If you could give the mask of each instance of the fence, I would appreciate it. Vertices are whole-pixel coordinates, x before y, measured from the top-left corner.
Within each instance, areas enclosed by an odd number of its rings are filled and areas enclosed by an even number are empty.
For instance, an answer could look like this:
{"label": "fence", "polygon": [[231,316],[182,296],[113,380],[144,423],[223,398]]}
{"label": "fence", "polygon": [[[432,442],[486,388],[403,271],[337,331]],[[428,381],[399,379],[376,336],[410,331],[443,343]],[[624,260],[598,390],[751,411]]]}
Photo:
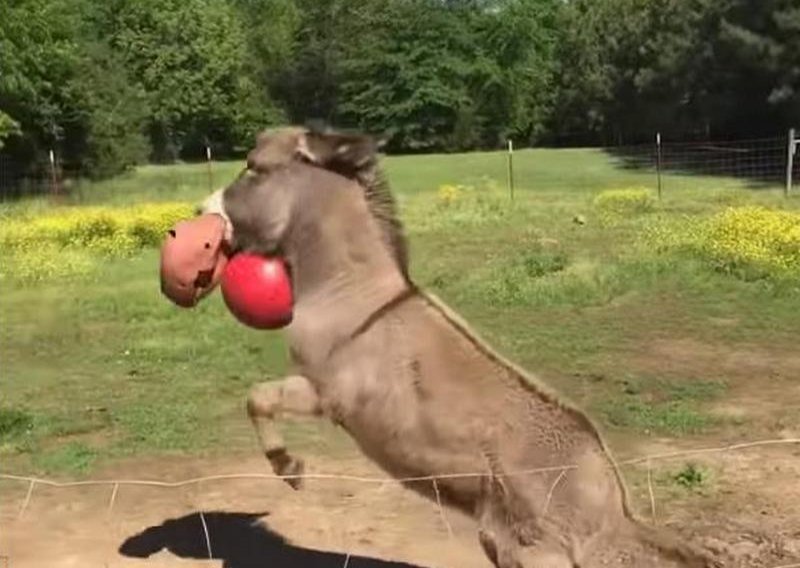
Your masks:
{"label": "fence", "polygon": [[[719,141],[671,141],[656,132],[652,143],[610,146],[598,148],[589,148],[569,145],[566,139],[560,139],[559,149],[598,150],[619,170],[622,179],[625,173],[631,174],[630,181],[652,186],[660,196],[671,189],[695,188],[704,186],[723,187],[730,185],[755,189],[782,189],[787,197],[793,191],[795,180],[800,179],[800,159],[795,159],[800,143],[793,128],[785,136]],[[549,167],[544,162],[534,165],[533,180],[517,178],[516,182],[522,182],[536,190],[537,183],[542,189],[566,189],[575,182],[574,175],[558,179],[537,180],[535,169]],[[507,179],[509,192],[513,195],[514,177],[512,165],[514,157],[510,140],[507,155]],[[579,171],[582,166],[596,174],[598,164],[589,164],[585,155],[580,158],[584,163],[575,163],[573,167]],[[532,157],[517,158],[528,162]]]}
{"label": "fence", "polygon": [[[173,489],[203,483],[227,480],[283,480],[287,478],[275,475],[256,473],[210,475],[177,481],[166,481],[133,479],[86,480],[82,481],[60,482],[28,476],[0,473],[0,479],[27,484],[27,491],[16,518],[23,518],[30,504],[37,486],[47,486],[57,488],[103,486],[111,488],[107,509],[110,515],[123,486],[141,486]],[[757,447],[799,445],[800,438],[782,438],[747,442],[718,447],[712,447],[642,456],[618,462],[619,467],[645,465],[647,469],[647,485],[650,513],[653,522],[657,522],[657,510],[651,472],[653,462],[703,455],[743,451]],[[305,474],[299,477],[306,479],[321,479],[346,481],[383,486],[387,484],[432,483],[438,514],[451,540],[454,535],[447,513],[441,502],[438,484],[442,480],[487,477],[487,472],[470,472],[403,478],[373,477],[327,474]],[[567,464],[563,465],[504,473],[503,477],[514,477],[545,474],[557,474],[552,482],[543,507],[545,512],[554,493],[566,475],[578,466]],[[198,514],[203,528],[196,538],[200,539],[209,559],[214,559],[214,536],[202,511]],[[800,557],[788,563],[774,565],[770,568],[800,568]],[[343,564],[344,568],[348,567],[352,554],[346,553]]]}
{"label": "fence", "polygon": [[[705,185],[724,186],[732,181],[738,186],[753,188],[782,188],[787,196],[795,190],[796,180],[800,179],[800,160],[796,156],[800,141],[792,128],[787,134],[764,138],[716,141],[674,142],[655,133],[652,143],[644,144],[611,146],[588,149],[598,151],[617,171],[623,180],[629,173],[631,180],[644,181],[658,191],[659,195],[672,189]],[[64,163],[56,152],[23,170],[0,153],[0,199],[14,199],[27,196],[47,195],[57,197],[80,192],[81,170],[76,164]],[[578,182],[575,171],[585,170],[591,176],[598,164],[588,162],[587,154],[568,165],[569,175],[554,175],[551,156],[528,154],[523,158],[529,165],[515,171],[513,164],[513,146],[509,140],[507,151],[508,158],[502,169],[493,169],[492,173],[498,180],[506,178],[512,196],[515,178],[519,185],[534,189],[573,189]],[[202,174],[199,169],[191,175],[191,184],[201,183],[210,190],[216,182],[211,152],[207,146],[204,155],[196,157],[207,164]],[[190,173],[170,176],[168,183],[180,184],[189,179]]]}
{"label": "fence", "polygon": [[[85,171],[80,163],[74,161],[66,160],[55,151],[50,150],[47,156],[25,165],[0,152],[0,201],[11,201],[31,197],[46,197],[56,200],[70,196],[80,198],[81,189],[86,181]],[[214,187],[215,177],[211,148],[206,146],[202,157],[197,155],[197,163],[204,162],[206,166],[201,176],[203,184],[210,190]],[[180,183],[180,174],[170,176],[176,183]],[[191,181],[196,182],[197,175],[193,175]]]}

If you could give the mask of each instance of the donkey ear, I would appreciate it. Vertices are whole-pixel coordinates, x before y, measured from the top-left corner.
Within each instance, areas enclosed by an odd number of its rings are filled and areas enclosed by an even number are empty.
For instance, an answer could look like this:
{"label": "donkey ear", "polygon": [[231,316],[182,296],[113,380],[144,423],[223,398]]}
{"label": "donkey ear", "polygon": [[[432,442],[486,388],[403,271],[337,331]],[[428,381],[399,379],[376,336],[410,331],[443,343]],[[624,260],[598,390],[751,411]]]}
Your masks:
{"label": "donkey ear", "polygon": [[369,135],[339,133],[327,131],[308,131],[298,144],[298,153],[302,154],[306,159],[323,167],[349,177],[371,166],[376,162],[379,149],[379,143]]}

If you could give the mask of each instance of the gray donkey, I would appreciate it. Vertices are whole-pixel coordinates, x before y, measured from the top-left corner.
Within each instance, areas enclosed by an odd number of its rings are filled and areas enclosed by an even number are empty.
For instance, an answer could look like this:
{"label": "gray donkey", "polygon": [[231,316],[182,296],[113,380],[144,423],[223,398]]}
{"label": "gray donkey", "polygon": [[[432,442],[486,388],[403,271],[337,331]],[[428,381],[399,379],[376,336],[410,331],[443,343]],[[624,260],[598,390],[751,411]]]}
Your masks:
{"label": "gray donkey", "polygon": [[570,568],[600,566],[653,567],[705,567],[718,565],[702,551],[634,518],[622,479],[599,432],[585,414],[559,397],[538,379],[497,354],[444,303],[416,287],[409,276],[406,246],[391,194],[378,165],[377,144],[368,136],[292,128],[263,132],[248,157],[247,167],[230,185],[206,198],[201,212],[218,214],[225,219],[229,250],[283,255],[290,266],[296,304],[293,322],[286,330],[296,375],[255,386],[248,399],[248,411],[271,467],[297,489],[304,463],[289,452],[273,424],[280,413],[324,416],[343,427],[367,456],[411,489],[473,515],[479,525],[479,540],[488,558],[497,568]]}

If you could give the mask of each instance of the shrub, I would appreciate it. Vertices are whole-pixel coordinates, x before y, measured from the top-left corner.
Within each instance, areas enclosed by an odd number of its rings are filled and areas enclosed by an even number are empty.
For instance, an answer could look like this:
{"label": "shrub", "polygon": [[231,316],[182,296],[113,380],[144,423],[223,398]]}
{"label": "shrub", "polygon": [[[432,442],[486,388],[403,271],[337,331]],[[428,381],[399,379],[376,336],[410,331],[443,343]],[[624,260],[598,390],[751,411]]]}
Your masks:
{"label": "shrub", "polygon": [[594,198],[593,203],[594,207],[600,211],[601,215],[607,217],[612,216],[612,217],[647,213],[653,210],[655,205],[655,201],[648,189],[642,188],[629,188],[627,189],[616,189],[603,191]]}

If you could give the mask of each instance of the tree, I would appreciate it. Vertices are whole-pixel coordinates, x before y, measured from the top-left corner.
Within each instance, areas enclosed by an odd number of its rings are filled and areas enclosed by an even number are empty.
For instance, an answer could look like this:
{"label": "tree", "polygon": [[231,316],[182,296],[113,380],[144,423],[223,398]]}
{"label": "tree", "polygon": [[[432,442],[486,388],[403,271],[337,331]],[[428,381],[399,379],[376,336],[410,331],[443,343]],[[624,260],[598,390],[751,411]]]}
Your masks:
{"label": "tree", "polygon": [[800,8],[794,0],[737,0],[728,2],[728,9],[723,12],[720,26],[718,62],[722,65],[723,77],[719,84],[719,94],[730,92],[737,103],[735,109],[719,120],[724,128],[739,135],[751,135],[755,133],[771,133],[778,129],[800,123]]}
{"label": "tree", "polygon": [[113,58],[106,44],[92,35],[85,18],[86,5],[76,0],[23,0],[8,7],[0,24],[0,46],[4,55],[0,60],[0,128],[4,134],[17,133],[5,144],[4,153],[12,158],[12,173],[9,177],[29,175],[50,149],[55,149],[63,165],[69,169],[88,175],[113,175],[146,158],[146,142],[142,135],[144,109],[137,105],[135,95],[119,62]]}
{"label": "tree", "polygon": [[73,34],[75,22],[68,1],[23,0],[5,7],[0,23],[0,79],[0,108],[5,116],[21,126],[21,135],[9,141],[8,147],[21,163],[30,164],[43,149],[59,143],[63,138],[64,127],[74,120],[72,102],[62,88],[68,82],[79,58],[79,48]]}
{"label": "tree", "polygon": [[257,130],[282,118],[280,112],[259,88],[254,66],[249,64],[247,39],[240,16],[230,3],[213,0],[115,0],[105,5],[101,18],[103,28],[107,30],[111,44],[120,54],[135,80],[146,93],[151,112],[149,130],[157,160],[171,160],[182,155],[200,155],[206,142],[215,145],[219,153],[229,152],[237,145],[250,144]]}
{"label": "tree", "polygon": [[492,60],[492,72],[474,86],[484,124],[484,144],[490,146],[512,137],[523,143],[532,143],[543,133],[555,99],[556,35],[557,16],[560,6],[560,2],[547,0],[509,0],[492,4],[493,10],[483,10],[477,20],[478,40],[485,47],[487,55]]}

